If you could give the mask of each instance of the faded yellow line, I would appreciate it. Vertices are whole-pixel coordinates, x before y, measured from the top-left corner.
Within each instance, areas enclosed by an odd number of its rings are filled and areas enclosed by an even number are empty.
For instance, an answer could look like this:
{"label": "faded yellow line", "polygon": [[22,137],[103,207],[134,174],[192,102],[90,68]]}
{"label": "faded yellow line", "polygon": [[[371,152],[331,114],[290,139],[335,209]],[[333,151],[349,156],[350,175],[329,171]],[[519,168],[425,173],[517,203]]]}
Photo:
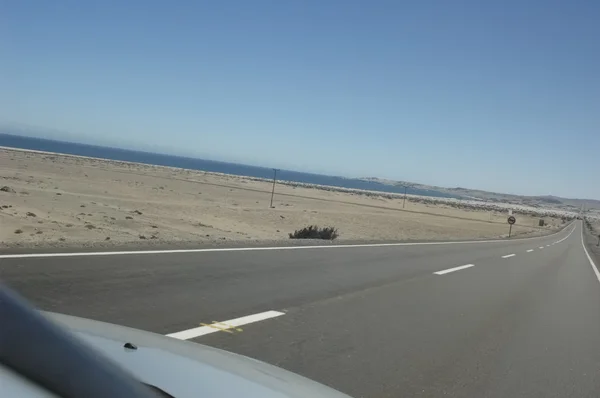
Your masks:
{"label": "faded yellow line", "polygon": [[232,331],[228,330],[230,328],[224,328],[220,327],[217,325],[212,324],[200,323],[200,325],[216,329],[220,331],[226,332],[229,333],[233,333]]}
{"label": "faded yellow line", "polygon": [[235,326],[229,325],[225,323],[216,321],[212,321],[214,322],[210,324],[204,323],[200,323],[200,325],[212,328],[221,331],[233,334],[235,330],[236,331],[241,332],[244,330],[240,328],[236,328]]}
{"label": "faded yellow line", "polygon": [[236,328],[235,326],[227,324],[228,323],[223,322],[213,321],[213,324],[218,325],[222,325],[229,329],[233,329],[236,331],[241,332],[244,330],[241,328]]}

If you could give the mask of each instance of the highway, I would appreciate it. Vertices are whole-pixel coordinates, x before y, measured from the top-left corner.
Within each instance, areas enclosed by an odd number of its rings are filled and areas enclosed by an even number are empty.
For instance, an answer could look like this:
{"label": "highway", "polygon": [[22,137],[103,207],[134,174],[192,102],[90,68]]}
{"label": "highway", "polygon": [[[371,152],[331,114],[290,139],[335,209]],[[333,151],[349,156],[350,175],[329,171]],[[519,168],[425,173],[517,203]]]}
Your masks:
{"label": "highway", "polygon": [[235,250],[230,249],[162,252],[138,254],[124,253],[43,256],[0,255],[0,279],[18,291],[41,309],[111,322],[214,346],[272,363],[333,387],[355,397],[600,397],[600,275],[582,245],[582,223],[578,221],[553,236],[508,241],[286,248]]}

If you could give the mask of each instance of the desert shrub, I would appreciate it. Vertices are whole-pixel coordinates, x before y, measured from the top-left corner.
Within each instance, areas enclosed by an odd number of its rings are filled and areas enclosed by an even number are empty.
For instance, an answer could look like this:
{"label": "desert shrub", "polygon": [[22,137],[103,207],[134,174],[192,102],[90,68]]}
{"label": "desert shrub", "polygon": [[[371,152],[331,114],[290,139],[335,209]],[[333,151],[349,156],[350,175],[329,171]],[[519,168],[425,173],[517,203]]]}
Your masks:
{"label": "desert shrub", "polygon": [[293,233],[289,233],[290,239],[315,239],[334,240],[339,236],[337,228],[333,227],[326,227],[320,228],[316,225],[311,225],[298,230]]}

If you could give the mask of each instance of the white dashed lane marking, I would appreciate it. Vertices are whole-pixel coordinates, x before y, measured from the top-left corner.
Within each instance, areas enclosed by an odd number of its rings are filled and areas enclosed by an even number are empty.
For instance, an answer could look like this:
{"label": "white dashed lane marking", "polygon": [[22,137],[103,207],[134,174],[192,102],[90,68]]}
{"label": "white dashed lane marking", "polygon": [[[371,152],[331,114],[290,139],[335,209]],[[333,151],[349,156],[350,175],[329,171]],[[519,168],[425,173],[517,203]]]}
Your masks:
{"label": "white dashed lane marking", "polygon": [[466,265],[460,266],[444,270],[436,272],[433,273],[437,275],[442,275],[453,272],[461,270],[472,267],[475,265],[473,264],[468,264]]}
{"label": "white dashed lane marking", "polygon": [[182,340],[186,340],[221,331],[230,333],[235,332],[241,332],[240,326],[285,315],[285,313],[277,311],[268,311],[221,322],[214,321],[210,324],[205,324],[202,326],[174,333],[168,334],[166,336]]}

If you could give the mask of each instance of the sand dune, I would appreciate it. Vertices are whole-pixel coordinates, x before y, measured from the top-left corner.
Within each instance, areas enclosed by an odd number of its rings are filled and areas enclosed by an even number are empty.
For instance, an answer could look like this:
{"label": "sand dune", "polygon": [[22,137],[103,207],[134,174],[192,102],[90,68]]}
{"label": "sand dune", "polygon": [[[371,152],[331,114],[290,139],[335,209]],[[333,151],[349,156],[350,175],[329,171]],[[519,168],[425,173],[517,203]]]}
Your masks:
{"label": "sand dune", "polygon": [[[242,177],[173,168],[15,150],[1,149],[0,154],[0,189],[0,219],[2,224],[0,239],[4,247],[106,246],[176,244],[202,245],[228,242],[289,241],[288,232],[310,224],[333,225],[339,229],[340,241],[373,240],[424,240],[497,238],[507,235],[506,212],[482,210],[470,205],[419,203],[420,198],[411,197],[403,211],[401,197],[319,189],[277,184],[274,207],[269,209],[271,182]],[[546,233],[564,224],[559,218],[544,217],[550,225],[542,229],[536,228],[539,217],[518,215],[518,224],[512,229],[515,236]]]}

